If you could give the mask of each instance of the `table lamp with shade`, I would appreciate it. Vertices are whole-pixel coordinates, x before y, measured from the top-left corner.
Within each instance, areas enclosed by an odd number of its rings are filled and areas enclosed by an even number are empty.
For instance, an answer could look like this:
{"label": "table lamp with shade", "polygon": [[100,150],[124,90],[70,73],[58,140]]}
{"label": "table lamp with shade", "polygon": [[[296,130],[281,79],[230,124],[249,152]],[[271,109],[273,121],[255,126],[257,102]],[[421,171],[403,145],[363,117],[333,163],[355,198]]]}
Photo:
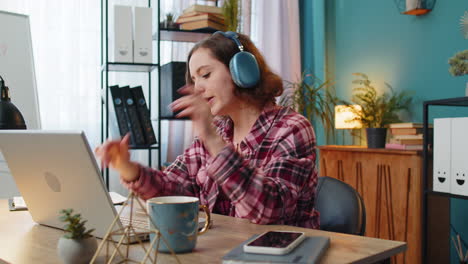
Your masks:
{"label": "table lamp with shade", "polygon": [[[362,124],[357,113],[361,112],[363,108],[359,105],[336,105],[335,108],[335,129],[358,129],[362,128]],[[344,143],[344,134],[342,137]],[[353,146],[354,144],[354,136],[353,138]]]}
{"label": "table lamp with shade", "polygon": [[25,121],[21,113],[15,105],[11,101],[9,90],[5,83],[4,79],[0,75],[0,129],[26,129]]}

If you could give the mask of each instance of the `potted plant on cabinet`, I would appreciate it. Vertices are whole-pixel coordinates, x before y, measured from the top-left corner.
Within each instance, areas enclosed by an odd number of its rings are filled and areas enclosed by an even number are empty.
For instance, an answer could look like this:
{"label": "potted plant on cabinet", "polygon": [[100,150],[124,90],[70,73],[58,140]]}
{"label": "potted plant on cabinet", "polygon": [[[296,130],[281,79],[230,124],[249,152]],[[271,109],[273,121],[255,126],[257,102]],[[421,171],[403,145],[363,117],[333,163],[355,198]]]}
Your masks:
{"label": "potted plant on cabinet", "polygon": [[65,263],[89,263],[97,248],[97,240],[90,234],[95,230],[93,229],[86,230],[85,224],[87,221],[82,219],[80,214],[73,214],[73,209],[66,209],[59,211],[62,215],[58,218],[62,221],[66,223],[64,227],[66,234],[59,239],[58,246],[58,254]]}
{"label": "potted plant on cabinet", "polygon": [[[454,56],[450,58],[448,62],[450,66],[449,68],[449,72],[454,76],[459,76],[468,75],[468,50],[462,50],[464,51],[457,52]],[[460,25],[463,35],[465,39],[468,39],[468,11],[465,11],[464,15],[461,17],[460,21]],[[466,84],[465,92],[465,96],[468,96],[468,81]]]}
{"label": "potted plant on cabinet", "polygon": [[339,101],[335,93],[334,82],[330,80],[323,81],[311,74],[304,72],[301,77],[297,82],[293,82],[285,81],[286,85],[284,95],[280,98],[279,103],[281,105],[290,107],[302,114],[310,121],[317,120],[321,122],[327,142],[334,140],[334,108]]}
{"label": "potted plant on cabinet", "polygon": [[[408,111],[412,101],[409,91],[395,92],[389,84],[385,83],[390,92],[385,92],[379,95],[366,74],[362,73],[354,73],[354,75],[359,77],[352,82],[360,86],[353,89],[352,102],[361,106],[361,111],[354,111],[355,108],[350,108],[355,114],[355,119],[361,122],[366,129],[367,142],[368,148],[385,148],[386,128],[389,124],[401,122],[398,113],[402,110]],[[345,103],[350,105],[350,103]]]}

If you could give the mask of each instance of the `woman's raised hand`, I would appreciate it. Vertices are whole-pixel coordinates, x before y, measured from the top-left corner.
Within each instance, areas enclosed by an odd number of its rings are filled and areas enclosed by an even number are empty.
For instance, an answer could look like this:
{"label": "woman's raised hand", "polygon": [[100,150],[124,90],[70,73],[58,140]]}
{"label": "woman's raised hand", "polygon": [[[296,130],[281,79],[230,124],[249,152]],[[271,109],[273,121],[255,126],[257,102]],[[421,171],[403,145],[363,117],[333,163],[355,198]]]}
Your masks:
{"label": "woman's raised hand", "polygon": [[210,107],[205,99],[201,97],[201,93],[196,92],[193,85],[187,85],[177,91],[185,96],[173,102],[171,105],[173,112],[182,111],[176,117],[190,117],[192,121],[192,124],[196,134],[203,143],[204,143],[211,155],[216,155],[226,144],[221,137],[217,134],[216,129],[213,123],[213,116]]}
{"label": "woman's raised hand", "polygon": [[119,140],[109,140],[100,146],[95,149],[96,155],[100,158],[101,162],[101,167],[104,168],[111,167],[118,171],[122,180],[129,182],[137,179],[139,167],[137,163],[130,161],[129,145],[130,135],[128,134]]}
{"label": "woman's raised hand", "polygon": [[175,101],[171,105],[171,107],[174,112],[181,111],[177,115],[177,117],[190,117],[193,123],[196,135],[204,142],[209,136],[216,134],[216,130],[213,126],[213,116],[209,106],[205,99],[203,99],[200,93],[195,92],[193,85],[187,85],[178,90],[178,92],[184,95],[184,96]]}

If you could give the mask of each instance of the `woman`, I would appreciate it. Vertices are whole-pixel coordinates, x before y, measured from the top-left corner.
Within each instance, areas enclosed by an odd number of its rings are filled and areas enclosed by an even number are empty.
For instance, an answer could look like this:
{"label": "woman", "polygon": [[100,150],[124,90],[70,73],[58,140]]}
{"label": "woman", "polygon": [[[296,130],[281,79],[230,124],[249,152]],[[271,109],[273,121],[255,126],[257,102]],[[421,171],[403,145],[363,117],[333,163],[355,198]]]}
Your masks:
{"label": "woman", "polygon": [[[122,182],[130,189],[145,199],[156,196],[177,195],[195,196],[214,213],[244,218],[259,224],[282,224],[313,228],[319,228],[319,214],[314,209],[317,175],[315,165],[315,135],[310,122],[301,115],[288,108],[277,106],[274,99],[283,92],[282,79],[272,72],[257,49],[247,36],[230,32],[218,32],[196,44],[189,54],[186,76],[186,85],[180,92],[185,96],[173,102],[171,106],[174,112],[179,111],[178,117],[191,117],[196,136],[192,145],[165,170],[161,171],[146,167],[130,160],[128,148],[129,136],[125,136],[122,140],[109,141],[96,149],[96,154],[100,157],[103,167],[111,166],[119,172]],[[251,88],[243,88],[231,71],[229,65],[234,55],[239,54],[239,49],[252,53],[256,60],[260,77]]]}

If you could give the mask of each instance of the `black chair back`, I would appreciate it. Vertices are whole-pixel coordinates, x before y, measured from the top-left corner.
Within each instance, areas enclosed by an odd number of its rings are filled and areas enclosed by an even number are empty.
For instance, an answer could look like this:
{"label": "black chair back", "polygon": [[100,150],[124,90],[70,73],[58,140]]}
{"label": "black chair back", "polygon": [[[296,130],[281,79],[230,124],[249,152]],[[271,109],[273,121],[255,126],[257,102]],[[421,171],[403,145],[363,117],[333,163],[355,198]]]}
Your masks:
{"label": "black chair back", "polygon": [[318,178],[317,192],[316,197],[316,208],[320,213],[320,230],[337,232],[358,235],[364,235],[366,224],[366,215],[365,206],[362,198],[354,188],[346,183],[331,177],[325,176]]}

